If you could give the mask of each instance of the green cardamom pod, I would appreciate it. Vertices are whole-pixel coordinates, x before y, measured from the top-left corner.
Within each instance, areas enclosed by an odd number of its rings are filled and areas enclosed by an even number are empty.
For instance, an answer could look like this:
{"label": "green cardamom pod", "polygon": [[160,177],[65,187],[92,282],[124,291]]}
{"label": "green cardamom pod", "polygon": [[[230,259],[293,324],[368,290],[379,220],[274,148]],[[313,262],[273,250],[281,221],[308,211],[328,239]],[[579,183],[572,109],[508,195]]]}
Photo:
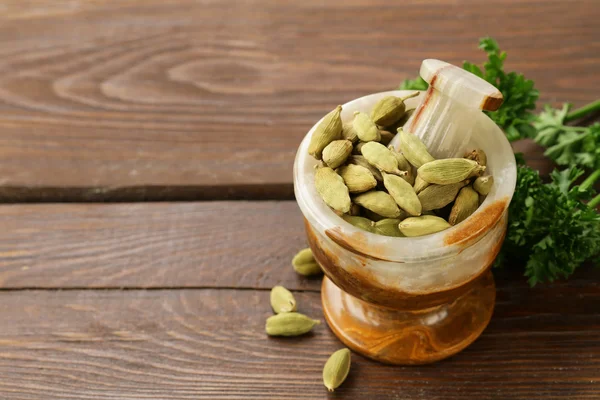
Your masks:
{"label": "green cardamom pod", "polygon": [[394,175],[383,173],[384,185],[387,190],[398,206],[412,216],[419,216],[423,210],[419,199],[412,186],[402,178]]}
{"label": "green cardamom pod", "polygon": [[434,160],[421,140],[415,134],[408,133],[401,129],[397,129],[400,136],[400,148],[404,156],[411,164],[417,168],[419,168],[423,165]]}
{"label": "green cardamom pod", "polygon": [[368,162],[380,170],[384,172],[400,176],[407,175],[406,171],[400,171],[398,168],[398,163],[396,158],[392,152],[385,146],[377,142],[369,142],[364,145],[361,150],[362,154]]}
{"label": "green cardamom pod", "polygon": [[452,207],[448,221],[451,225],[455,225],[463,221],[474,213],[479,206],[479,194],[474,189],[468,186],[461,189]]}
{"label": "green cardamom pod", "polygon": [[388,148],[396,158],[397,160],[398,167],[400,170],[407,171],[411,169],[411,166],[408,161],[402,153],[397,151],[396,150],[392,145],[389,145]]}
{"label": "green cardamom pod", "polygon": [[394,138],[395,134],[386,130],[380,130],[380,137],[381,137],[379,142],[384,145],[387,146],[388,146],[392,139]]}
{"label": "green cardamom pod", "polygon": [[403,237],[404,235],[400,232],[399,228],[399,224],[401,221],[401,219],[386,218],[375,222],[374,231],[381,235],[395,237]]}
{"label": "green cardamom pod", "polygon": [[343,124],[342,132],[341,134],[343,139],[348,140],[354,143],[358,142],[359,139],[356,131],[353,126],[353,122],[351,122]]}
{"label": "green cardamom pod", "polygon": [[342,217],[345,221],[358,228],[370,232],[374,232],[374,222],[366,218],[358,216],[343,215]]}
{"label": "green cardamom pod", "polygon": [[379,141],[381,138],[380,133],[377,127],[367,114],[363,112],[355,111],[354,114],[353,126],[360,140],[364,142]]}
{"label": "green cardamom pod", "polygon": [[416,193],[418,194],[422,191],[428,186],[429,186],[429,183],[424,180],[418,175],[417,175],[414,182],[413,187]]}
{"label": "green cardamom pod", "polygon": [[481,149],[477,149],[471,151],[464,154],[464,158],[476,161],[479,165],[483,166],[487,166],[487,156],[485,152]]}
{"label": "green cardamom pod", "polygon": [[277,314],[282,313],[293,312],[297,310],[296,301],[292,293],[282,286],[276,286],[271,289],[270,295],[270,301],[273,311]]}
{"label": "green cardamom pod", "polygon": [[445,185],[438,185],[434,184],[428,186],[419,193],[418,196],[422,206],[422,211],[436,210],[444,207],[454,201],[460,189],[468,184],[468,181],[461,182]]}
{"label": "green cardamom pod", "polygon": [[365,192],[373,188],[377,185],[377,181],[371,172],[366,168],[359,165],[349,164],[341,167],[337,170],[338,174],[342,177],[350,193],[360,193]]}
{"label": "green cardamom pod", "polygon": [[299,274],[305,276],[310,276],[322,274],[322,270],[320,266],[315,259],[312,252],[310,248],[305,248],[297,253],[292,260],[292,265],[294,270]]}
{"label": "green cardamom pod", "polygon": [[431,184],[438,184],[445,185],[460,182],[472,176],[480,175],[484,171],[486,167],[480,166],[477,162],[463,158],[449,158],[445,159],[435,160],[422,165],[417,171],[417,175]]}
{"label": "green cardamom pod", "polygon": [[360,165],[361,166],[368,169],[375,178],[378,181],[382,182],[383,178],[380,171],[375,167],[368,162],[362,155],[352,155],[347,160],[348,164]]}
{"label": "green cardamom pod", "polygon": [[323,371],[323,382],[326,388],[331,392],[332,392],[342,384],[346,378],[350,370],[351,362],[351,353],[349,349],[343,348],[333,353],[326,362]]}
{"label": "green cardamom pod", "polygon": [[352,142],[345,140],[335,140],[325,147],[322,153],[322,159],[329,167],[334,169],[338,167],[343,164],[351,153],[353,148]]}
{"label": "green cardamom pod", "polygon": [[265,329],[267,334],[271,336],[296,336],[304,334],[310,331],[315,325],[320,324],[320,321],[312,319],[302,314],[294,312],[288,312],[275,315],[268,318],[267,317]]}
{"label": "green cardamom pod", "polygon": [[371,190],[372,191],[361,194],[354,198],[355,203],[382,216],[389,218],[396,218],[400,216],[401,212],[393,198],[387,192]]}
{"label": "green cardamom pod", "polygon": [[419,217],[410,217],[400,222],[399,227],[400,231],[407,237],[413,237],[426,235],[438,232],[446,229],[451,226],[447,221],[440,217],[428,215],[424,215]]}
{"label": "green cardamom pod", "polygon": [[482,176],[474,180],[473,187],[479,194],[486,196],[488,195],[494,183],[493,176],[489,175],[487,176]]}
{"label": "green cardamom pod", "polygon": [[376,103],[371,113],[371,118],[377,125],[384,126],[392,125],[402,118],[406,110],[406,106],[404,102],[406,99],[418,96],[420,92],[415,92],[403,98],[392,96],[386,96]]}
{"label": "green cardamom pod", "polygon": [[337,106],[335,109],[326,115],[315,129],[312,134],[308,150],[309,154],[318,160],[321,159],[323,150],[329,143],[340,138],[341,137],[342,125],[341,116],[342,106]]}
{"label": "green cardamom pod", "polygon": [[332,169],[327,167],[317,169],[315,176],[315,184],[317,191],[326,204],[333,209],[343,213],[347,213],[350,211],[351,203],[348,189],[344,183],[344,179]]}
{"label": "green cardamom pod", "polygon": [[[372,211],[365,208],[363,208],[361,214],[368,219],[375,222],[379,221],[386,218]],[[401,214],[398,218],[401,219],[407,215],[405,215],[406,213],[402,210],[400,210]]]}

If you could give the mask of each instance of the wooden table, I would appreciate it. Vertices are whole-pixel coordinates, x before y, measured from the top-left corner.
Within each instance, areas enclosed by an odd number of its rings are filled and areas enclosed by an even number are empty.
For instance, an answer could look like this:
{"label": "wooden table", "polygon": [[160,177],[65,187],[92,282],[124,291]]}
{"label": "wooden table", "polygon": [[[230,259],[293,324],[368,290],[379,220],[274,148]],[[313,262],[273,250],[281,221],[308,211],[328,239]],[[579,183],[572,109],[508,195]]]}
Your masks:
{"label": "wooden table", "polygon": [[[0,6],[0,238],[0,399],[307,399],[330,398],[359,399],[583,399],[600,398],[600,270],[580,269],[571,280],[528,289],[520,266],[497,273],[498,301],[492,322],[481,338],[461,354],[434,365],[418,367],[386,367],[356,355],[348,382],[332,395],[321,384],[321,367],[330,353],[342,346],[324,324],[304,338],[274,339],[264,335],[264,321],[271,313],[268,302],[269,289],[279,283],[294,291],[302,312],[322,319],[319,297],[320,280],[299,278],[291,269],[290,259],[305,243],[301,215],[293,199],[291,169],[296,147],[311,125],[335,105],[366,94],[395,88],[402,79],[416,75],[421,60],[430,56],[458,64],[464,59],[481,62],[485,56],[477,48],[478,37],[491,34],[509,54],[506,68],[519,70],[535,80],[543,102],[585,104],[600,95],[600,8],[597,1],[499,0],[494,2],[437,0],[396,2],[356,0],[340,2],[269,0],[258,1],[74,0],[33,1],[5,0]],[[538,147],[522,142],[531,164],[548,171]]]}

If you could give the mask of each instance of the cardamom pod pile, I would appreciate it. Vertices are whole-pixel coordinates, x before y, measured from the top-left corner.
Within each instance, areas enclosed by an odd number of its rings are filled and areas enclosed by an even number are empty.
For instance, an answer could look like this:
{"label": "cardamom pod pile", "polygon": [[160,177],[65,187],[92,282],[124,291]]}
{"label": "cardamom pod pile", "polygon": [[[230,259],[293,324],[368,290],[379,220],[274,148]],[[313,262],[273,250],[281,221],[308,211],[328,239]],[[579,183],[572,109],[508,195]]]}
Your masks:
{"label": "cardamom pod pile", "polygon": [[[417,136],[403,131],[402,127],[410,116],[413,110],[406,110],[405,99],[417,96],[418,92],[403,98],[388,96],[380,100],[369,114],[356,111],[352,122],[343,124],[341,118],[342,105],[337,107],[324,117],[311,136],[308,153],[320,161],[315,173],[315,187],[324,202],[347,222],[366,231],[387,236],[400,237],[416,237],[439,232],[463,221],[475,212],[493,187],[493,176],[483,176],[486,168],[487,158],[483,150],[474,150],[459,158],[435,159]],[[386,147],[395,136],[394,131],[400,136],[400,148],[397,152],[392,146]]]}

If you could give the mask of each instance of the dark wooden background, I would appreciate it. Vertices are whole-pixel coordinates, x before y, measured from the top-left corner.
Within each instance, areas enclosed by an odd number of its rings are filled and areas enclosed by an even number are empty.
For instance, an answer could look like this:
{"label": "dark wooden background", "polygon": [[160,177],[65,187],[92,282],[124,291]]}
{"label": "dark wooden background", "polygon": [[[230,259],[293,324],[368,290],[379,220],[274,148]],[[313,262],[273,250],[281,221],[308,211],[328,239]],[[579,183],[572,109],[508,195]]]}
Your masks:
{"label": "dark wooden background", "polygon": [[[355,355],[350,379],[334,394],[328,394],[321,383],[321,368],[330,353],[342,346],[324,324],[300,339],[272,339],[264,334],[264,319],[269,316],[268,290],[279,283],[295,291],[301,311],[320,319],[319,280],[298,278],[290,268],[290,259],[305,243],[301,215],[293,199],[291,168],[297,144],[316,120],[336,105],[366,94],[395,88],[404,78],[416,76],[421,59],[432,57],[459,64],[465,59],[480,63],[485,57],[477,47],[478,37],[492,35],[509,54],[506,69],[524,72],[541,90],[541,103],[581,105],[600,97],[600,3],[596,1],[465,1],[433,0],[400,2],[353,0],[341,2],[304,1],[6,0],[0,4],[0,346],[0,399],[288,399],[292,398],[399,399],[587,399],[600,398],[600,270],[582,269],[570,280],[528,289],[519,267],[497,272],[498,302],[490,327],[470,348],[446,361],[423,367],[387,367]],[[547,172],[550,166],[533,143],[520,143],[531,164]]]}

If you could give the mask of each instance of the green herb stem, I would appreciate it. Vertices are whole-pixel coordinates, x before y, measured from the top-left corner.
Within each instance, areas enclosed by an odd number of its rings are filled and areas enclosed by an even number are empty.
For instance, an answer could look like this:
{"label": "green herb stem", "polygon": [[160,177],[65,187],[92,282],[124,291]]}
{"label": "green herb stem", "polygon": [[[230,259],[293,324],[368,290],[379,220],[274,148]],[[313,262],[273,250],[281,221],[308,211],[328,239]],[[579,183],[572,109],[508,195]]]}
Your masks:
{"label": "green herb stem", "polygon": [[593,198],[593,199],[589,201],[587,205],[591,208],[593,209],[600,205],[600,193]]}
{"label": "green herb stem", "polygon": [[600,177],[600,169],[595,171],[586,178],[579,186],[581,190],[586,190],[594,185],[594,184]]}
{"label": "green herb stem", "polygon": [[590,113],[596,111],[600,111],[600,99],[595,101],[575,110],[572,111],[565,116],[564,121],[565,123],[581,118]]}

